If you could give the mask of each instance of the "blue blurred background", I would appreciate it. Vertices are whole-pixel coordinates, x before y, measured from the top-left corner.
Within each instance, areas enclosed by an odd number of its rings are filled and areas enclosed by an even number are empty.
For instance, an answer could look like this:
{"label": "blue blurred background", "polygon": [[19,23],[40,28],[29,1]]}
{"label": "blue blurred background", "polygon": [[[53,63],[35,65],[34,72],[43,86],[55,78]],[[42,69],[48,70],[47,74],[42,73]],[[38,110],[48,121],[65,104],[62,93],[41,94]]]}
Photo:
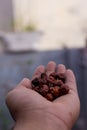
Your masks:
{"label": "blue blurred background", "polygon": [[81,110],[79,118],[72,130],[86,130],[87,126],[87,69],[87,17],[86,0],[76,0],[78,1],[72,0],[53,0],[55,1],[49,0],[24,0],[26,1],[20,0],[0,0],[0,130],[8,130],[12,128],[14,122],[9,112],[5,103],[5,99],[8,92],[16,86],[24,77],[31,78],[36,67],[41,64],[46,65],[50,61],[54,61],[58,64],[62,63],[68,68],[72,69],[76,76],[77,83],[79,95],[81,103]]}

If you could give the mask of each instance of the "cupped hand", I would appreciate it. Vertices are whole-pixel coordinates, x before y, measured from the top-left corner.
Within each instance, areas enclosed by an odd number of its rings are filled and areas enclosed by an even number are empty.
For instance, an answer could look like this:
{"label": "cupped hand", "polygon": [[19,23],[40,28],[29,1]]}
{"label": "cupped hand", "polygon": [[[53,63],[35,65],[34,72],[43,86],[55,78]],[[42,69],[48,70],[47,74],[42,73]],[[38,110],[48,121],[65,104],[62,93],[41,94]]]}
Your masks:
{"label": "cupped hand", "polygon": [[16,122],[17,123],[17,127],[22,130],[19,125],[20,123],[22,127],[24,123],[25,124],[28,125],[31,129],[32,130],[55,130],[70,130],[76,121],[79,115],[80,109],[80,103],[77,90],[76,81],[75,77],[72,71],[68,69],[66,69],[64,65],[60,64],[61,65],[56,65],[56,63],[52,61],[50,61],[45,68],[43,65],[38,66],[34,73],[33,77],[31,78],[33,79],[36,77],[38,77],[42,74],[40,73],[46,72],[47,75],[49,75],[54,72],[56,71],[58,73],[65,73],[66,77],[66,83],[69,87],[69,93],[66,95],[62,96],[58,98],[52,102],[49,101],[33,90],[31,88],[31,80],[24,78],[13,90],[8,93],[6,100],[7,105],[12,116]]}

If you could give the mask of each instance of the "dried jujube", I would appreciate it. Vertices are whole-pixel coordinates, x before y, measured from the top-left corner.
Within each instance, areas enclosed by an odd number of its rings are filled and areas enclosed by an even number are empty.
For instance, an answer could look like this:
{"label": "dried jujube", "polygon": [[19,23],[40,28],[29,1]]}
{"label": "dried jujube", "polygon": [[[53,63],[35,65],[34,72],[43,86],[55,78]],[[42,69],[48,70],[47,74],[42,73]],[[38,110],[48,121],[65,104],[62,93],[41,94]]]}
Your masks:
{"label": "dried jujube", "polygon": [[63,73],[51,73],[48,77],[46,73],[41,73],[41,76],[32,80],[31,85],[32,83],[32,89],[34,90],[46,98],[47,100],[52,101],[57,98],[64,95],[69,93],[69,89],[68,85],[65,84],[66,78],[65,74]]}

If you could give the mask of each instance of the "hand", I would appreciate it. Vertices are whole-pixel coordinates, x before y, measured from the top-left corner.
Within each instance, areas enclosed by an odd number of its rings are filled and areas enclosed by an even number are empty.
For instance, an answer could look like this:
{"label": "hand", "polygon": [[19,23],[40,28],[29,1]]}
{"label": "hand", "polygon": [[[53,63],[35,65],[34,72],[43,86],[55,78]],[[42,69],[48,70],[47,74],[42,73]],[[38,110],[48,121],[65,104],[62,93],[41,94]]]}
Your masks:
{"label": "hand", "polygon": [[16,122],[14,129],[15,130],[56,130],[71,130],[72,127],[76,121],[79,115],[80,109],[80,103],[78,95],[77,90],[76,84],[75,77],[72,71],[68,69],[68,71],[63,64],[58,65],[57,66],[55,62],[49,62],[46,67],[46,69],[44,66],[40,65],[35,71],[33,78],[38,77],[39,77],[41,73],[46,72],[47,74],[48,75],[56,70],[57,70],[57,73],[65,73],[66,77],[66,83],[69,87],[69,94],[62,96],[58,98],[52,102],[49,101],[36,92],[31,89],[31,80],[30,80],[26,78],[21,81],[14,90],[10,91],[7,96],[6,101],[8,107],[13,117]]}

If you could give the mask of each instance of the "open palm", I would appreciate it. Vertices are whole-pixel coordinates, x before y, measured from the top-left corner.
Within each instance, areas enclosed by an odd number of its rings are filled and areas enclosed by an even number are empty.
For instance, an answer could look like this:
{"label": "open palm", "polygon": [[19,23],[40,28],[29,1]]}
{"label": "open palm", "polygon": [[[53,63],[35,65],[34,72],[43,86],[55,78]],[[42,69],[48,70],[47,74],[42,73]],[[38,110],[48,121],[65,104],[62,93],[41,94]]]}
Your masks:
{"label": "open palm", "polygon": [[49,101],[36,92],[31,89],[31,80],[25,78],[19,83],[15,89],[8,93],[6,101],[8,107],[12,115],[15,120],[22,120],[23,118],[23,122],[28,121],[29,121],[29,124],[32,121],[38,125],[36,126],[39,126],[38,130],[39,130],[40,127],[43,127],[40,129],[45,130],[45,127],[50,130],[52,129],[56,130],[59,128],[59,124],[63,126],[64,126],[65,129],[63,130],[70,130],[75,122],[79,114],[80,108],[80,104],[78,95],[77,90],[75,78],[73,73],[71,70],[67,70],[64,65],[56,65],[55,62],[49,62],[46,67],[45,69],[45,67],[41,65],[36,69],[32,79],[41,75],[41,73],[46,72],[47,75],[51,74],[51,73],[56,71],[58,73],[65,73],[66,77],[66,83],[69,87],[69,93],[66,95],[62,96],[58,98],[52,102]]}

